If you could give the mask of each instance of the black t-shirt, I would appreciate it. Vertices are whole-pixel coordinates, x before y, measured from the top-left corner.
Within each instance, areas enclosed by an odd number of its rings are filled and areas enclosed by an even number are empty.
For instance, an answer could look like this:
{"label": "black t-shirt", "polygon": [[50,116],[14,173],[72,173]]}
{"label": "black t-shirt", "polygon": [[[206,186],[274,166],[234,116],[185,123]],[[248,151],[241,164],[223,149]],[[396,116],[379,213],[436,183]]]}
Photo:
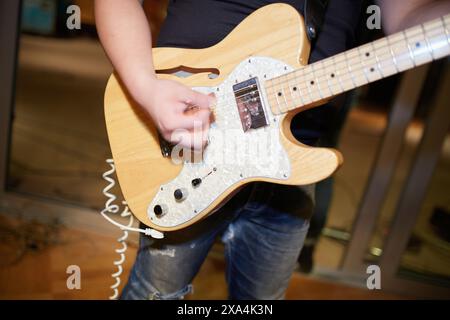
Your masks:
{"label": "black t-shirt", "polygon": [[[281,2],[289,4],[296,8],[302,14],[304,7],[304,0],[212,0],[170,0],[166,19],[161,29],[157,45],[163,47],[203,48],[211,46],[219,42],[229,33],[246,17],[254,11],[261,7],[272,3]],[[355,37],[355,31],[358,24],[361,10],[361,0],[330,0],[321,32],[311,51],[310,62],[314,62],[341,52],[353,46]],[[292,130],[297,138],[306,143],[314,143],[326,128],[329,117],[328,111],[331,108],[322,107],[303,112],[294,118]]]}

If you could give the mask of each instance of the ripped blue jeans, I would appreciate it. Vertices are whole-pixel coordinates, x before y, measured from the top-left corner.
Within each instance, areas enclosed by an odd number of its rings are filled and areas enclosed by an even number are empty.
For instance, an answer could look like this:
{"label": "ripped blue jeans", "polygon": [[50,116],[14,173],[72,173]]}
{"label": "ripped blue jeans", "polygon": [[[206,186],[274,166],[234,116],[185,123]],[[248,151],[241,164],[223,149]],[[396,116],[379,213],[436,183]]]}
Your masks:
{"label": "ripped blue jeans", "polygon": [[308,230],[310,217],[313,211],[313,203],[314,185],[303,187],[282,186],[266,183],[254,183],[247,186],[217,212],[188,228],[178,231],[166,233],[164,239],[157,240],[141,235],[138,253],[127,283],[121,295],[121,299],[181,299],[192,290],[191,282],[198,272],[214,242],[219,236],[225,245],[226,277],[230,299],[283,299],[291,276],[296,266],[298,257]]}

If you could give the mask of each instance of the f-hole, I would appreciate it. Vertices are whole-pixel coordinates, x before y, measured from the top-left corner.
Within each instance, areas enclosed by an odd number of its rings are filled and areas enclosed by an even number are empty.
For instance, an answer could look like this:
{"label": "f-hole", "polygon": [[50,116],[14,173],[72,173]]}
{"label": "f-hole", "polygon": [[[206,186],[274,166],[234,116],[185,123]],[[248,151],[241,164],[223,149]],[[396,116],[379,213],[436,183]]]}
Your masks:
{"label": "f-hole", "polygon": [[181,65],[177,67],[168,69],[162,69],[156,70],[156,73],[161,74],[170,74],[176,76],[180,78],[187,78],[194,75],[206,73],[209,79],[213,79],[217,78],[220,74],[219,70],[215,68],[194,68]]}

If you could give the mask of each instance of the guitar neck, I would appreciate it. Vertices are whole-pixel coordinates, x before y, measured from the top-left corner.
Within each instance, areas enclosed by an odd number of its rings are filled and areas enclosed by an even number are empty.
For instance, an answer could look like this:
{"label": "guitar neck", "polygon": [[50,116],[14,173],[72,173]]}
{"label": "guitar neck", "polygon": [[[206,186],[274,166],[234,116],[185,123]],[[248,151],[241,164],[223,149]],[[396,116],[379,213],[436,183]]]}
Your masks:
{"label": "guitar neck", "polygon": [[450,14],[440,18],[358,47],[269,80],[265,84],[269,104],[273,114],[282,114],[300,108],[306,108],[339,94],[392,75],[421,65],[446,56],[450,55]]}

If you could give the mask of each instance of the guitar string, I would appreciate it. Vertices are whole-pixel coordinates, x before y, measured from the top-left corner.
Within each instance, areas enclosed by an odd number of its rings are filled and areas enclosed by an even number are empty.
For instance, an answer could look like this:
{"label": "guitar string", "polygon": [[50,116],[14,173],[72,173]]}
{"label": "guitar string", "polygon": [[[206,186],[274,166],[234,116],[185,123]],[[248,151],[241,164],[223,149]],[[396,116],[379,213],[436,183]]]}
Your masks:
{"label": "guitar string", "polygon": [[[383,63],[394,59],[380,59],[378,54],[371,60],[369,65],[366,60],[358,59],[359,68],[353,68],[352,73],[343,69],[336,69],[332,70],[333,65],[329,64],[325,67],[320,68],[320,70],[327,70],[331,72],[331,74],[324,73],[316,77],[316,72],[308,72],[295,76],[285,75],[285,80],[273,83],[265,87],[268,91],[272,90],[272,94],[270,97],[270,102],[275,103],[274,93],[275,95],[281,90],[275,91],[274,89],[278,86],[284,86],[289,85],[304,92],[310,90],[310,86],[306,85],[306,82],[298,81],[300,77],[304,78],[313,75],[313,81],[317,79],[318,87],[315,92],[321,94],[326,90],[330,90],[331,96],[340,93],[336,88],[339,85],[343,91],[349,90],[354,88],[386,77],[383,73],[383,69],[386,70],[388,66],[381,67],[381,62]],[[343,88],[343,84],[353,77],[353,83],[355,75],[364,75],[370,81],[360,82],[360,84],[351,86],[346,89]],[[292,100],[297,100],[302,99],[304,104],[304,99],[300,92],[297,91],[297,97],[290,91]],[[314,99],[311,93],[310,96],[306,95],[306,99],[310,99],[309,103],[320,100],[321,99]],[[427,50],[427,54],[432,58],[425,62],[426,63],[435,60],[431,56],[431,52]],[[419,55],[416,53],[416,59],[411,60],[414,66]],[[334,83],[330,84],[331,80],[328,76],[332,74],[333,80],[335,77]],[[398,57],[404,56],[407,52],[405,47],[405,49]],[[373,75],[370,80],[368,74],[369,69]],[[357,57],[346,60],[350,62],[359,57]],[[398,71],[404,71],[411,68],[411,66],[408,66],[403,70]],[[321,84],[324,84],[324,89],[319,88]],[[280,89],[284,91],[285,88],[281,87]],[[395,72],[388,75],[394,74],[399,72]],[[331,60],[336,59],[333,56]],[[436,53],[434,49],[432,53]],[[312,71],[310,69],[306,71]],[[424,53],[419,54],[423,55]]]}
{"label": "guitar string", "polygon": [[[342,85],[343,82],[349,81],[354,74],[358,72],[362,73],[364,69],[368,68],[361,62],[359,68],[354,68],[352,73],[344,71],[344,73],[340,75],[337,81],[343,90],[344,89]],[[371,45],[374,49],[374,43],[378,41],[382,41],[388,38],[396,37],[400,35],[400,32],[391,36],[380,39],[376,41],[365,44],[359,47],[360,48]],[[274,85],[268,87],[264,86],[269,104],[271,107],[274,103],[274,98],[269,96],[267,93],[269,90],[274,88]],[[328,80],[328,89],[330,89],[328,76],[325,73],[317,77],[313,80],[321,81]],[[339,54],[325,59],[317,62],[316,63],[324,62],[324,60],[329,59],[336,61],[336,57],[344,54],[350,51],[346,51]],[[377,54],[374,55],[378,58],[379,62],[374,61],[376,65],[386,61],[392,61],[392,58],[388,58],[380,60]],[[275,77],[268,81],[291,74],[298,72],[304,68],[295,70],[283,75]],[[321,67],[316,69],[316,71],[321,71],[325,70],[330,67],[335,66],[336,62],[326,67]],[[300,92],[303,91],[307,91],[309,87],[308,85],[304,86],[297,86]],[[393,46],[389,45],[384,45],[377,48],[376,51],[392,47]],[[442,29],[442,26],[437,26],[427,30],[430,32],[438,29]],[[320,100],[312,98],[311,93],[309,99],[312,100],[306,104],[310,104]],[[288,79],[281,82],[276,85],[290,83],[293,81]],[[289,108],[285,111],[283,111],[279,108],[281,112],[277,113],[273,111],[273,108],[271,108],[273,113],[275,114],[284,113],[290,111]],[[309,72],[301,75],[302,78],[312,74],[315,75],[311,72]],[[371,82],[385,78],[383,75],[382,76],[371,81]],[[226,98],[225,102],[233,101],[233,98]],[[376,69],[380,74],[382,74],[381,70],[378,66]],[[346,60],[353,60],[360,57],[356,55],[356,57],[348,59]],[[356,86],[342,91],[347,91],[353,89],[359,85]],[[420,38],[419,39],[422,43],[425,39]],[[301,95],[299,94],[302,100],[305,95]],[[363,86],[369,82],[367,82],[358,86]],[[445,33],[447,33],[446,27],[444,27]],[[433,61],[432,59],[426,62],[427,63]],[[346,61],[338,61],[337,63],[345,62]],[[297,108],[303,106],[301,105],[294,107]],[[311,65],[313,64],[305,66],[305,69]],[[339,92],[332,95],[342,93],[343,92]],[[421,26],[417,26],[413,28],[418,28]],[[331,89],[329,93],[333,93]],[[306,84],[303,82],[299,84]],[[339,70],[335,70],[335,74],[336,72]],[[431,56],[430,52],[428,52],[430,55]],[[375,65],[372,66],[375,68]],[[440,36],[436,36],[435,38]],[[349,50],[351,51],[355,49]],[[409,36],[412,37],[412,35]]]}
{"label": "guitar string", "polygon": [[[417,40],[426,41],[426,37],[424,33],[420,29],[421,25],[406,30],[402,32],[397,33],[360,46],[350,50],[345,51],[331,57],[326,58],[309,65],[307,65],[303,68],[292,71],[284,75],[280,76],[280,78],[289,74],[293,74],[296,72],[300,72],[305,69],[307,69],[314,64],[324,64],[325,60],[329,59],[333,57],[335,58],[347,54],[352,51],[356,51],[361,48],[370,46],[377,51],[388,48],[392,48],[392,44],[388,43],[375,49],[374,44],[381,41],[391,39],[399,36],[407,31],[411,32],[413,31],[417,33],[408,35],[407,37],[411,38],[418,35],[423,37]],[[427,30],[430,32],[435,31],[442,28],[443,33],[446,34],[448,33],[446,23],[441,16],[440,25],[436,26]],[[321,71],[326,70],[322,65],[316,70]],[[405,39],[402,39],[407,45],[411,43],[411,41],[405,41]],[[300,76],[304,77],[306,75],[312,74],[312,72],[309,72]],[[353,60],[360,57],[360,55],[358,55],[353,58]],[[436,23],[438,19],[434,20],[436,21],[431,21],[432,24]],[[439,35],[432,38],[435,38],[443,35],[442,34]],[[350,60],[348,59],[344,57],[344,60]],[[280,82],[277,84],[281,84],[284,82]],[[344,62],[343,60],[338,62]],[[399,42],[398,39],[396,44]],[[275,79],[270,80],[276,80]]]}
{"label": "guitar string", "polygon": [[[327,58],[320,61],[316,62],[316,64],[322,63],[328,59],[332,60],[329,65],[325,67],[321,66],[317,68],[315,72],[329,70],[329,68],[334,66],[338,63],[346,62],[344,60],[353,60],[361,57],[359,55],[349,59],[345,59],[345,56],[343,61],[336,61],[337,57],[356,49],[360,49],[366,46],[370,46],[378,52],[383,49],[388,49],[392,47],[390,44],[386,44],[375,49],[374,43],[379,41],[380,42],[389,38],[396,37],[400,35],[398,32],[397,34],[377,40],[377,41],[368,43],[354,49],[347,51],[341,53]],[[361,62],[359,68],[354,68],[352,74],[349,72],[343,71],[343,74],[339,75],[338,83],[332,86],[339,85],[343,91],[347,91],[355,88],[349,88],[345,90],[342,84],[347,81],[351,80],[352,75],[358,72],[362,73],[367,68],[360,59],[357,60]],[[443,29],[444,33],[447,37],[448,42],[448,46],[450,46],[450,41],[448,37],[448,33],[446,25],[444,21],[444,17],[441,17],[442,25],[437,26],[427,30],[430,32],[435,31],[439,29]],[[220,95],[215,96],[221,99],[220,105],[228,104],[231,100],[235,102],[235,97],[231,93],[231,97],[224,97],[226,96],[230,96],[230,93],[225,93]],[[328,74],[323,73],[323,74],[313,79],[318,81],[316,82],[327,80],[327,86],[330,93],[334,93],[330,89]],[[274,100],[273,96],[272,99],[267,93],[270,89],[274,89],[274,85],[270,86],[264,86],[266,93],[266,98],[269,104],[269,107],[273,105]],[[375,59],[380,61],[374,61],[373,67],[387,61],[392,61],[392,58],[379,59],[379,54],[375,54]],[[313,64],[310,64],[301,69],[297,69],[283,75],[275,77],[266,81],[271,81],[277,78],[280,78],[296,72],[300,72]],[[305,95],[301,95],[300,92],[304,92],[308,90],[309,86],[305,85],[306,86],[296,86],[300,90],[298,94],[302,100]],[[276,85],[290,83],[294,80],[301,77],[299,75],[293,79],[284,80]],[[376,70],[380,73],[381,77],[373,80],[371,82],[385,78],[382,74],[381,68],[377,66]],[[314,72],[308,72],[300,75],[302,78],[306,78],[309,74],[314,76]],[[312,99],[311,93],[310,95],[311,101],[306,104],[310,104],[321,99]],[[338,78],[337,72],[340,70],[335,70],[333,73],[335,74],[336,78]],[[217,110],[218,104],[212,108],[212,111]],[[280,113],[284,113],[291,110],[288,109],[287,111],[280,110]],[[422,43],[426,38],[421,38],[419,39]],[[442,36],[441,34],[437,36],[433,37],[433,39]],[[404,41],[404,45],[406,42],[408,46],[411,42]],[[411,29],[420,28],[420,26],[416,26]],[[294,108],[302,107],[301,103],[299,106]],[[431,55],[431,54],[428,49],[427,53]],[[299,84],[306,84],[303,81]],[[279,114],[274,112],[272,107],[272,113]],[[359,85],[362,86],[368,83],[366,83]],[[412,34],[408,37],[412,38]],[[433,61],[432,59],[426,63]],[[338,92],[338,94],[343,92]],[[296,98],[297,100],[300,98]]]}
{"label": "guitar string", "polygon": [[[380,39],[374,42],[371,42],[358,47],[348,51],[343,52],[334,56],[324,59],[313,64],[307,65],[303,68],[295,70],[280,76],[267,81],[276,81],[277,78],[287,78],[286,80],[283,80],[277,83],[269,84],[271,85],[265,87],[267,91],[275,89],[277,85],[278,86],[292,83],[292,82],[301,77],[302,78],[312,75],[317,82],[327,80],[328,88],[330,88],[328,75],[324,72],[321,76],[314,77],[318,71],[325,71],[329,69],[337,63],[330,63],[330,64],[324,67],[325,60],[331,59],[329,61],[333,60],[336,61],[336,57],[344,57],[344,60],[337,62],[339,63],[347,61],[348,62],[352,60],[358,59],[359,64],[359,68],[354,68],[351,72],[340,70],[344,73],[336,81],[341,82],[341,88],[342,86],[342,82],[347,81],[358,72],[362,74],[367,68],[363,63],[364,59],[361,59],[361,55],[358,55],[349,59],[345,59],[345,55],[352,51],[360,50],[367,47],[371,46],[373,51],[375,49],[375,60],[378,58],[380,50],[392,48],[391,44],[384,45],[377,48],[373,47],[376,42],[380,42],[384,40],[388,40],[388,38],[397,37],[401,35],[401,32],[391,36]],[[443,17],[441,20],[441,25],[428,29],[428,33],[438,30],[438,29],[444,31],[444,35],[448,33],[446,25],[444,22]],[[300,88],[298,85],[296,89],[302,89],[303,91],[307,91],[311,87],[307,85],[303,86],[304,82],[300,82]],[[376,63],[372,66],[377,71],[381,74],[381,70],[379,66],[375,68],[375,65],[381,63],[376,61],[370,60]],[[275,99],[273,96],[269,98],[269,104],[275,103],[276,97]],[[417,39],[416,41],[422,42],[426,40],[424,34],[422,33],[423,38]],[[403,45],[408,45],[412,42],[410,41],[403,40]],[[316,66],[316,70],[314,73],[310,67],[314,64]],[[433,58],[426,62],[430,62],[434,60],[430,51],[428,48],[428,53]],[[296,73],[300,73],[306,69],[308,69],[306,73],[294,75]],[[314,101],[318,101],[321,99],[313,99],[308,103],[313,103]],[[430,38],[434,39],[442,36],[442,34]],[[380,61],[389,61],[393,60],[392,58],[390,59],[384,59]],[[375,79],[371,81],[375,81],[385,77],[382,74],[381,78]],[[288,76],[293,74],[293,79],[289,79]],[[402,51],[402,55],[405,54],[407,48],[405,48],[405,52]],[[412,38],[413,36],[412,34],[407,37]],[[343,78],[345,76],[349,76],[347,79]],[[361,86],[368,83],[368,82],[359,85]],[[337,69],[334,73],[336,76]],[[435,23],[438,21],[433,21],[431,22]],[[346,90],[350,90],[354,88],[350,88]],[[412,28],[419,28],[420,26]],[[397,43],[401,43],[398,40]],[[384,55],[387,52],[383,52]],[[274,92],[276,96],[277,92]],[[331,94],[333,92],[330,90]],[[287,111],[282,111],[283,113]],[[317,68],[317,64],[319,67]]]}

